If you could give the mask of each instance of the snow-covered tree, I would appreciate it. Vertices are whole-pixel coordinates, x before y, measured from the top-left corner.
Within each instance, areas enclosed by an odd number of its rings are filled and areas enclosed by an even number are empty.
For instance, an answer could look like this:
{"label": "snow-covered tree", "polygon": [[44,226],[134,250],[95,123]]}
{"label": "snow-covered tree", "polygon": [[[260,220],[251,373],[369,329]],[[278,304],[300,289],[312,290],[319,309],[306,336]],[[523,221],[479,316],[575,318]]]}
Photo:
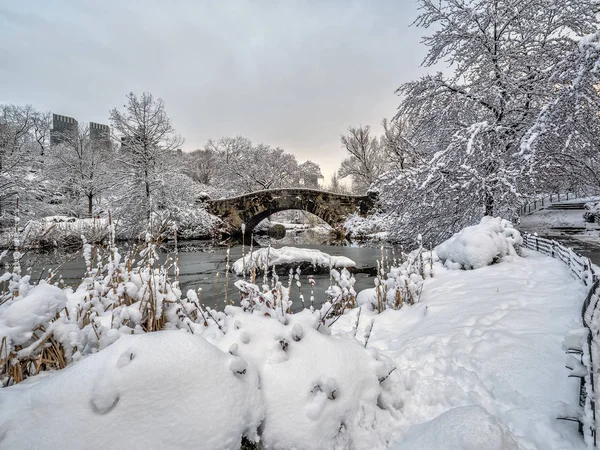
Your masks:
{"label": "snow-covered tree", "polygon": [[44,186],[40,182],[39,177],[41,160],[49,144],[50,122],[50,114],[46,112],[39,112],[29,105],[22,106],[9,104],[0,106],[0,227],[12,221],[12,213],[18,196],[20,200],[20,214],[26,217],[34,215],[40,205],[39,200],[43,198],[45,194]]}
{"label": "snow-covered tree", "polygon": [[319,182],[320,179],[324,179],[319,165],[312,161],[308,160],[303,163],[298,165],[299,170],[297,184],[302,187],[309,188],[317,189],[320,187]]}
{"label": "snow-covered tree", "polygon": [[319,179],[323,178],[319,165],[309,160],[299,165],[295,156],[278,147],[274,148],[264,144],[253,144],[251,140],[241,136],[233,137],[225,137],[217,141],[210,140],[203,151],[193,154],[193,158],[198,158],[198,164],[205,173],[210,172],[210,177],[205,177],[209,184],[233,194],[240,194],[260,190],[291,187],[300,187],[319,188]]}
{"label": "snow-covered tree", "polygon": [[205,185],[211,185],[215,183],[220,172],[221,167],[221,163],[216,152],[209,148],[199,149],[185,155],[185,162],[184,169],[186,174],[196,182]]}
{"label": "snow-covered tree", "polygon": [[328,191],[336,193],[344,194],[348,194],[351,192],[350,191],[345,185],[341,183],[337,174],[335,171],[332,175],[329,186],[327,188]]}
{"label": "snow-covered tree", "polygon": [[447,235],[484,214],[512,216],[525,195],[535,192],[534,177],[526,176],[528,160],[519,156],[520,142],[544,106],[556,93],[556,85],[552,75],[557,64],[577,47],[576,37],[592,32],[595,28],[596,20],[588,2],[579,0],[420,0],[420,13],[415,25],[434,30],[422,40],[429,49],[423,65],[450,64],[451,71],[440,72],[403,85],[397,91],[403,98],[398,115],[410,117],[412,128],[409,141],[427,157],[426,162],[414,168],[397,173],[395,177],[386,181],[388,207],[411,218],[411,227],[427,227],[432,238]]}
{"label": "snow-covered tree", "polygon": [[[91,139],[89,126],[81,125],[75,130],[63,132],[60,144],[51,147],[47,150],[43,169],[45,174],[45,178],[49,180],[57,193],[61,193],[73,200],[69,213],[79,215],[84,211],[87,216],[92,217],[94,213],[94,205],[100,195],[114,184],[115,180],[111,178],[114,168],[113,160],[114,154],[106,142]],[[84,200],[84,207],[80,208],[80,200]]]}
{"label": "snow-covered tree", "polygon": [[399,115],[391,121],[383,118],[382,125],[384,132],[380,140],[380,144],[390,167],[400,170],[403,170],[415,164],[421,160],[421,155],[413,142],[411,142],[412,126],[410,119]]}
{"label": "snow-covered tree", "polygon": [[154,212],[161,206],[168,206],[168,200],[164,196],[176,181],[172,174],[177,173],[177,151],[184,142],[176,133],[165,110],[163,100],[154,98],[150,93],[144,93],[140,96],[130,93],[123,111],[113,109],[109,114],[119,148],[116,152],[116,158],[118,170],[117,176],[119,185],[118,193],[113,200],[119,207],[120,215],[127,224],[138,229],[145,219],[149,220]]}
{"label": "snow-covered tree", "polygon": [[385,167],[385,161],[383,149],[376,137],[372,137],[369,126],[361,126],[357,127],[350,127],[347,135],[341,135],[341,143],[348,153],[348,156],[342,162],[338,174],[339,178],[352,177],[352,189],[354,193],[361,194],[365,193],[384,171]]}
{"label": "snow-covered tree", "polygon": [[600,155],[598,151],[600,147],[600,31],[581,38],[578,48],[571,53],[557,67],[552,78],[558,90],[557,95],[543,108],[534,124],[521,141],[521,154],[529,161],[529,175],[539,178],[538,184],[544,186],[549,190],[565,188],[596,192],[600,189]]}

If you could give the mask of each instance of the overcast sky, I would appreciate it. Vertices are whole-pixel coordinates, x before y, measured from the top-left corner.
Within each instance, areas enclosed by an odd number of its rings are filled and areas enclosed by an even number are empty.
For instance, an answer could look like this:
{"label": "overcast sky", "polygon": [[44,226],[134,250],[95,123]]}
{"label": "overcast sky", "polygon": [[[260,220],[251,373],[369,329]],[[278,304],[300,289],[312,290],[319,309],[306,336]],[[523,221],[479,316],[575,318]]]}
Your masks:
{"label": "overcast sky", "polygon": [[209,138],[240,135],[294,152],[300,161],[310,159],[320,164],[327,180],[345,155],[338,137],[351,125],[370,124],[379,132],[381,118],[393,116],[398,103],[394,91],[403,82],[413,79],[424,71],[419,66],[425,52],[420,40],[423,30],[408,26],[417,15],[415,0],[263,1],[206,0],[178,1],[145,0],[62,1],[30,0],[20,2],[0,0],[0,103],[32,104],[38,108],[74,117],[82,122],[93,121],[107,124],[108,112],[112,107],[123,105],[126,93],[148,91],[164,100],[175,129],[186,139],[184,150],[190,151],[204,145]]}

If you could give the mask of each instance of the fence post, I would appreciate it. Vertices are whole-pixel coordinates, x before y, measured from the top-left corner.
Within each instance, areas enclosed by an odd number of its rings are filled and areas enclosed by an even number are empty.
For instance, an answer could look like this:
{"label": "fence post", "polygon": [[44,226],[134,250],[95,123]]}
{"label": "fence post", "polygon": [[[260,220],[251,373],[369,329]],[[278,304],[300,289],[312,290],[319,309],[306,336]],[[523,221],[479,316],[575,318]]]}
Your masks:
{"label": "fence post", "polygon": [[537,208],[537,200],[534,200],[534,210],[538,209]]}
{"label": "fence post", "polygon": [[541,202],[542,208],[544,205],[544,198],[542,198]]}
{"label": "fence post", "polygon": [[552,241],[551,251],[551,255],[554,259],[555,257],[555,241]]}
{"label": "fence post", "polygon": [[536,242],[536,251],[540,252],[539,251],[539,237],[536,236],[535,238]]}

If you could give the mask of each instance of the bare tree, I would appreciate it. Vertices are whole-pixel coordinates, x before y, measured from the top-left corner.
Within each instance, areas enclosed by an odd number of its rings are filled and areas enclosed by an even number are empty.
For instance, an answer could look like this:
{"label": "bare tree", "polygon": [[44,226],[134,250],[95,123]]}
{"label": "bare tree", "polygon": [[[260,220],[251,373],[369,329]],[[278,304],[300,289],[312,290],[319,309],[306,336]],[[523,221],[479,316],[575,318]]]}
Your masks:
{"label": "bare tree", "polygon": [[419,154],[416,144],[412,142],[412,125],[407,117],[398,115],[391,122],[383,118],[382,125],[384,131],[380,143],[392,169],[403,170],[422,160],[422,155]]}
{"label": "bare tree", "polygon": [[213,185],[220,172],[220,165],[221,163],[216,152],[210,148],[206,148],[193,151],[185,156],[186,163],[184,167],[185,173],[192,178],[195,182],[206,185]]}
{"label": "bare tree", "polygon": [[233,138],[225,137],[217,141],[210,140],[205,147],[203,162],[213,167],[211,162],[214,157],[216,161],[215,167],[216,171],[212,177],[214,181],[213,185],[231,193],[245,193],[260,190],[299,186],[317,188],[322,177],[319,165],[309,160],[299,165],[295,156],[278,147],[273,148],[265,144],[253,144],[251,140],[240,136]]}
{"label": "bare tree", "polygon": [[550,192],[565,188],[596,194],[600,189],[600,118],[600,106],[600,31],[581,39],[580,45],[563,60],[558,65],[552,77],[558,92],[540,112],[536,120],[521,141],[520,152],[529,162],[527,175],[535,179],[538,186]]}
{"label": "bare tree", "polygon": [[39,200],[45,196],[44,186],[39,183],[39,176],[41,168],[41,157],[48,146],[48,141],[50,124],[49,113],[39,112],[29,105],[22,106],[10,105],[0,105],[0,223],[5,223],[12,220],[12,215],[17,195],[20,199],[20,212],[23,217],[32,216],[41,204]]}
{"label": "bare tree", "polygon": [[355,193],[365,193],[369,188],[385,170],[384,159],[382,149],[376,137],[371,137],[369,126],[349,127],[349,135],[341,135],[341,142],[350,156],[342,161],[338,174],[340,178],[352,176],[352,188]]}
{"label": "bare tree", "polygon": [[91,139],[89,127],[80,125],[76,130],[68,131],[62,133],[61,143],[52,147],[47,150],[44,168],[46,179],[50,180],[57,190],[70,196],[74,201],[76,211],[80,200],[84,198],[86,212],[89,217],[93,216],[94,203],[102,193],[112,185],[111,174],[112,170],[111,163],[114,157],[111,148],[104,142]]}
{"label": "bare tree", "polygon": [[328,191],[341,194],[348,194],[351,192],[350,191],[345,185],[341,184],[338,176],[336,172],[334,172],[331,178],[330,183],[327,189]]}
{"label": "bare tree", "polygon": [[183,143],[182,138],[177,135],[165,110],[163,100],[154,98],[150,93],[144,93],[139,96],[129,93],[123,111],[113,109],[110,113],[110,119],[120,148],[117,152],[117,158],[121,188],[119,204],[123,215],[127,215],[131,224],[139,223],[139,216],[150,219],[152,214],[160,205],[160,195],[170,183],[169,177],[175,170],[174,164],[177,151]]}

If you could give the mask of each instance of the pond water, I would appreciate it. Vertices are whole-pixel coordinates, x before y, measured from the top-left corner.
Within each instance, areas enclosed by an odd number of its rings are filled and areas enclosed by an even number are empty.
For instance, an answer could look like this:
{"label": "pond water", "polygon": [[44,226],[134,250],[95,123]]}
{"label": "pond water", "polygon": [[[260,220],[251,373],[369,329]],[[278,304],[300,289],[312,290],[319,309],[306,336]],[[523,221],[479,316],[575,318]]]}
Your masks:
{"label": "pond water", "polygon": [[[183,241],[178,246],[179,281],[184,296],[188,289],[202,289],[201,302],[221,310],[225,303],[225,269],[227,262],[227,247],[204,241]],[[276,240],[265,237],[258,237],[256,245],[266,246],[270,244],[274,248],[285,246],[292,246],[317,249],[328,254],[348,257],[356,262],[355,287],[356,292],[374,286],[373,273],[382,252],[381,247],[370,247],[353,244],[332,245],[328,234],[308,231],[288,232],[283,240]],[[28,253],[22,267],[32,267],[32,279],[37,280],[40,276],[44,276],[49,268],[58,268],[66,285],[73,287],[78,286],[85,269],[83,258],[80,252],[69,254],[57,251],[42,253]],[[308,273],[301,275],[301,288],[297,287],[294,280],[291,295],[294,305],[293,310],[301,309],[299,297],[300,291],[308,304],[311,288],[307,279]],[[327,298],[325,292],[330,283],[328,274],[315,274],[314,298],[317,306]],[[239,299],[239,294],[233,283],[241,278],[230,272],[228,288],[228,296],[236,303]],[[230,246],[230,265],[242,256],[242,245]],[[393,258],[396,250],[390,247],[383,249],[387,258]],[[287,286],[289,276],[280,274],[280,281]],[[173,251],[165,249],[161,254],[161,258],[167,255],[173,256]],[[249,245],[244,245],[245,254],[249,253]],[[262,284],[262,274],[257,279],[257,284]],[[126,253],[120,244],[120,254]]]}

